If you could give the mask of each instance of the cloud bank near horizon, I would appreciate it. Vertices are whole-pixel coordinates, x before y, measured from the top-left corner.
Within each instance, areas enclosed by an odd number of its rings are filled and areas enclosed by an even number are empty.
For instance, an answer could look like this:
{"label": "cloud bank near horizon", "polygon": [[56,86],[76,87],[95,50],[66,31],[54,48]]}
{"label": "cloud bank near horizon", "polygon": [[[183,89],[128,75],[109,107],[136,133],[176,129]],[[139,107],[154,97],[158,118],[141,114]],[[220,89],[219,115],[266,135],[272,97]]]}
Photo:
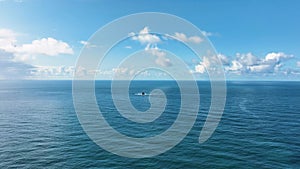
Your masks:
{"label": "cloud bank near horizon", "polygon": [[[32,40],[31,43],[19,43],[18,38],[21,35],[9,29],[0,29],[0,79],[71,79],[75,70],[74,66],[69,66],[61,65],[57,66],[49,65],[48,66],[34,65],[30,64],[30,60],[34,60],[36,56],[52,57],[56,60],[55,56],[64,55],[75,55],[74,51],[68,43],[51,37]],[[207,69],[212,66],[211,59],[219,59],[223,64],[226,77],[241,77],[241,78],[250,76],[261,77],[293,76],[297,78],[300,76],[300,62],[294,55],[281,52],[270,52],[261,57],[250,53],[238,53],[234,56],[227,56],[224,54],[219,54],[214,58],[203,57],[202,61],[196,63],[191,66],[191,73],[195,74],[195,76],[201,79],[202,74],[205,74]],[[165,66],[172,66],[171,60],[166,57],[166,53],[158,47],[158,43],[162,43],[162,37],[150,33],[149,27],[145,27],[137,33],[129,33],[132,41],[136,41],[143,45],[145,51],[157,57],[156,62],[158,65]],[[113,68],[109,70],[88,70],[86,67],[81,69],[83,75],[94,74],[101,75],[109,79],[115,73],[131,73],[134,71],[127,68]],[[177,40],[184,42],[201,43],[202,39],[197,36],[188,36],[183,33],[174,32],[173,37]],[[83,45],[91,45],[86,41],[80,40],[79,43]],[[145,72],[141,75],[144,75],[146,79],[150,76],[150,72]],[[151,76],[163,77],[162,72],[155,74]],[[204,36],[211,36],[211,33],[204,31]],[[132,49],[132,46],[126,46],[125,49]]]}

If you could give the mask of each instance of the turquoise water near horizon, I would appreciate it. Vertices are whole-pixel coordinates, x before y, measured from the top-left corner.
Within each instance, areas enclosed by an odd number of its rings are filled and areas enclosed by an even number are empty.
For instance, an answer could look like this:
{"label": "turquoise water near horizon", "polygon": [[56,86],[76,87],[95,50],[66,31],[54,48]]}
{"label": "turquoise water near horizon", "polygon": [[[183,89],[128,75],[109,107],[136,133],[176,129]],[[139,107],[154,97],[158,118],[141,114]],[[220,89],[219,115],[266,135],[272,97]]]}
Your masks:
{"label": "turquoise water near horizon", "polygon": [[[158,156],[141,159],[134,159],[118,156],[104,150],[92,141],[83,130],[77,118],[72,99],[72,81],[0,81],[0,168],[300,168],[300,82],[263,81],[227,81],[227,97],[225,109],[220,123],[212,137],[203,144],[198,144],[198,138],[210,105],[210,83],[205,81],[197,81],[200,94],[200,108],[195,125],[186,137],[174,148]],[[135,95],[143,91],[147,93],[156,88],[163,90],[166,94],[168,101],[165,111],[159,119],[152,123],[140,125],[122,118],[114,106],[111,94],[110,81],[96,81],[95,89],[98,104],[109,124],[121,133],[134,137],[150,137],[166,130],[176,118],[180,107],[180,92],[175,81],[135,81],[131,83],[129,93],[132,104],[139,110],[144,111],[150,107],[148,96],[142,97]]]}

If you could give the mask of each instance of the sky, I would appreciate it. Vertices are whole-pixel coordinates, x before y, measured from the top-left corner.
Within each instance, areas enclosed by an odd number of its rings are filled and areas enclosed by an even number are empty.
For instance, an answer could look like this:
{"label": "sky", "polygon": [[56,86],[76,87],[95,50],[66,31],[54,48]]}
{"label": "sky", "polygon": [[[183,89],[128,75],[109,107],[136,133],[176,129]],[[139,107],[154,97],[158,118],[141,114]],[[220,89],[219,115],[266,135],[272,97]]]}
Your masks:
{"label": "sky", "polygon": [[[209,40],[216,50],[217,56],[222,62],[226,80],[300,80],[300,1],[294,0],[249,0],[245,1],[233,0],[222,1],[218,0],[187,0],[183,1],[175,0],[152,1],[138,0],[119,1],[113,0],[53,0],[49,1],[29,0],[0,0],[0,79],[39,79],[43,80],[56,79],[72,79],[76,63],[84,47],[94,47],[88,41],[95,32],[112,21],[130,14],[145,12],[158,12],[172,14],[189,21],[201,30],[204,37],[197,35],[189,35],[185,32],[173,32],[169,34],[181,42],[200,44],[203,39]],[[128,33],[131,37],[119,43],[110,51],[97,72],[97,79],[109,79],[116,73],[132,73],[128,67],[117,67],[124,57],[139,50],[155,55],[155,62],[162,67],[170,67],[172,59],[165,49],[181,56],[188,66],[189,72],[199,79],[207,79],[206,71],[212,66],[211,58],[204,57],[200,58],[180,43],[170,39],[166,40],[165,35],[153,35],[151,25],[145,25],[139,29]],[[165,78],[165,73],[149,70],[139,74],[140,78],[150,79]],[[92,73],[85,69],[84,73]]]}

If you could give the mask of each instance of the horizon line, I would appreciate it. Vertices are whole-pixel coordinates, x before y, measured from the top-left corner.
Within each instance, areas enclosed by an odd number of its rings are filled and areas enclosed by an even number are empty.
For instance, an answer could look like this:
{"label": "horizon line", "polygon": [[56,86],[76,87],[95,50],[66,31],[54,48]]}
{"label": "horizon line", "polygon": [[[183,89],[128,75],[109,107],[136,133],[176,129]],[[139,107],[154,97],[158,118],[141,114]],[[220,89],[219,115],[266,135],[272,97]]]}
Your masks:
{"label": "horizon line", "polygon": [[[97,79],[93,80],[87,79],[78,80],[70,79],[0,79],[0,81],[195,81],[193,80],[183,80],[165,79],[143,79],[125,80],[120,80],[102,79]],[[267,80],[269,79],[259,80],[254,80],[244,79],[246,80],[240,79],[229,79],[223,81],[226,82],[300,82],[300,78],[299,80],[283,80],[273,79]],[[194,80],[197,82],[210,82],[212,81],[219,82],[224,80]]]}

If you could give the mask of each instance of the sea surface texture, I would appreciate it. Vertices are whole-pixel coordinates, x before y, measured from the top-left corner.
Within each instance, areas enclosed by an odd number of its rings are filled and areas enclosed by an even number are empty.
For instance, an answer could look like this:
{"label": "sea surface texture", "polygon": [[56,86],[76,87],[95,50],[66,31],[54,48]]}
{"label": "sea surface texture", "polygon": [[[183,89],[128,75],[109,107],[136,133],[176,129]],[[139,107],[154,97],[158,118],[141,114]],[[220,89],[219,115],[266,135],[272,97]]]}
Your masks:
{"label": "sea surface texture", "polygon": [[[73,106],[72,93],[72,81],[0,81],[0,168],[132,168],[285,168],[300,168],[300,82],[227,82],[227,96],[225,109],[221,120],[212,137],[202,144],[198,142],[200,132],[205,121],[210,105],[210,82],[197,82],[200,94],[200,107],[197,119],[192,129],[182,141],[172,149],[160,155],[150,158],[135,159],[118,156],[106,151],[93,142],[82,129]],[[165,110],[161,116],[151,123],[139,124],[126,119],[120,115],[114,105],[111,94],[110,81],[96,81],[95,93],[99,107],[108,123],[120,133],[133,137],[152,137],[165,131],[172,125],[178,114],[181,102],[180,91],[175,81],[135,81],[131,83],[128,93],[132,104],[137,110],[145,111],[151,107],[148,99],[150,91],[157,88],[164,91],[168,100]],[[146,94],[141,96],[142,91]]]}

